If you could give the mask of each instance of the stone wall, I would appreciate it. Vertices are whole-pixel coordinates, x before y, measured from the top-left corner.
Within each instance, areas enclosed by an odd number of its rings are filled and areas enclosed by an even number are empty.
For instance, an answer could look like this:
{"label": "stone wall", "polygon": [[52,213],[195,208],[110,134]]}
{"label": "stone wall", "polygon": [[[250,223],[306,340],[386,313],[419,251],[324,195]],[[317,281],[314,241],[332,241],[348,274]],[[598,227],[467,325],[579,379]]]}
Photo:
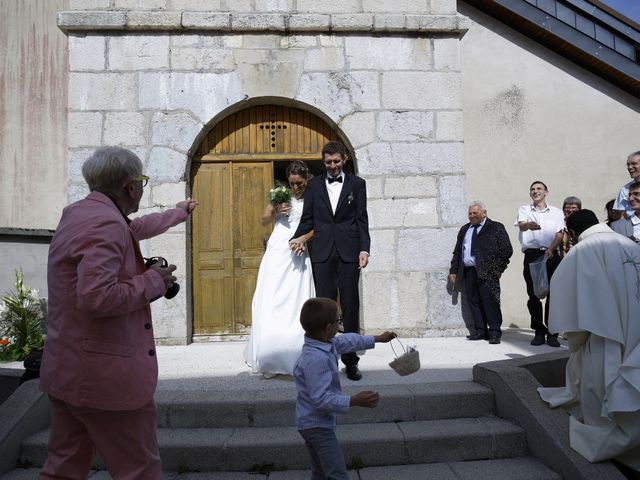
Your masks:
{"label": "stone wall", "polygon": [[[81,163],[95,147],[108,144],[123,145],[139,154],[151,179],[141,203],[141,214],[171,206],[187,194],[191,154],[209,128],[230,112],[259,103],[284,103],[315,112],[334,127],[354,151],[357,173],[368,181],[368,204],[372,240],[371,263],[362,276],[362,325],[370,332],[391,328],[410,335],[437,335],[457,333],[463,324],[445,289],[450,254],[456,232],[466,217],[459,40],[467,25],[465,18],[455,13],[455,1],[361,0],[293,1],[71,0],[72,11],[59,13],[59,26],[69,34],[69,202],[83,197],[87,191],[80,174]],[[155,302],[156,335],[164,342],[189,342],[190,313],[187,300],[190,287],[187,231],[183,225],[143,245],[143,254],[163,255],[178,265],[178,278],[184,288],[175,300]]]}

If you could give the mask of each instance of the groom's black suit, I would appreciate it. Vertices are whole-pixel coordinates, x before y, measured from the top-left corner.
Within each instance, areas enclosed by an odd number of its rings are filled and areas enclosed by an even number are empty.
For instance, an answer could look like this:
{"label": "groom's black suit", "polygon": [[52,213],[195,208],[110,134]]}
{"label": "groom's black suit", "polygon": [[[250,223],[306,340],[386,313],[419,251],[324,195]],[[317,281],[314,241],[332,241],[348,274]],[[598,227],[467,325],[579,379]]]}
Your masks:
{"label": "groom's black suit", "polygon": [[[359,272],[359,252],[370,252],[370,238],[368,228],[368,216],[366,208],[366,185],[365,180],[343,171],[344,179],[335,213],[333,213],[326,184],[327,174],[313,178],[309,183],[304,196],[304,207],[300,223],[294,237],[295,238],[314,230],[313,243],[310,251],[317,297],[336,299],[339,290],[345,332],[359,332],[359,294],[358,290]],[[357,354],[342,355],[342,361],[347,365],[356,365],[358,361]]]}

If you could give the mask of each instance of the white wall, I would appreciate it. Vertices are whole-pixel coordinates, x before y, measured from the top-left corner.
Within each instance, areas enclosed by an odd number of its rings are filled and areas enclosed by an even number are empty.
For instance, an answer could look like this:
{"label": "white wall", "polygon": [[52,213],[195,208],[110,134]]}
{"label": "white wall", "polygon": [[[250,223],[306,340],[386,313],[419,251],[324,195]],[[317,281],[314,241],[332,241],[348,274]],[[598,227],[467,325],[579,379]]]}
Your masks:
{"label": "white wall", "polygon": [[465,155],[468,200],[478,199],[486,202],[490,218],[504,223],[510,234],[515,252],[510,265],[502,280],[504,325],[514,324],[529,327],[525,286],[522,276],[522,256],[514,222],[518,207],[529,202],[528,189],[531,182],[540,179],[549,186],[548,204],[560,207],[565,196],[574,195],[582,199],[584,208],[589,208],[604,220],[604,205],[628,179],[625,164],[628,153],[640,149],[640,100],[625,93],[475,9],[459,2],[459,12],[473,19],[471,28],[461,41]]}

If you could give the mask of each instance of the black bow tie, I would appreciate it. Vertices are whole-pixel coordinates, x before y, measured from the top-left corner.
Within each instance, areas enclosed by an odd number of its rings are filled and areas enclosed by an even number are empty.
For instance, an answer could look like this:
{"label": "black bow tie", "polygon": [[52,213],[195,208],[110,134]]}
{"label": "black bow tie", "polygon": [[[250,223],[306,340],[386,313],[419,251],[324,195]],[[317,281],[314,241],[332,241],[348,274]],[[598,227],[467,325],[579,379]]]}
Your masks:
{"label": "black bow tie", "polygon": [[327,179],[329,184],[336,182],[342,183],[343,181],[342,176],[334,177],[332,177],[328,176]]}

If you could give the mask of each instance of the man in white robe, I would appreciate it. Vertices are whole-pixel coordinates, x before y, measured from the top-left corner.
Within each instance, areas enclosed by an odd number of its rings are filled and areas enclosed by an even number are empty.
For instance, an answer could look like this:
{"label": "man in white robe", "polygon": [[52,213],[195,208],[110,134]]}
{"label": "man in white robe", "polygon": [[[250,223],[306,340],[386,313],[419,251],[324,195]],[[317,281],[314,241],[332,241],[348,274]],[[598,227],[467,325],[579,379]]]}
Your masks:
{"label": "man in white robe", "polygon": [[566,367],[566,386],[559,388],[538,388],[540,395],[551,407],[564,406],[570,410],[570,446],[592,463],[613,458],[640,472],[640,245],[615,233],[606,224],[599,224],[596,215],[589,210],[581,210],[567,218],[567,229],[579,241],[570,251],[554,274],[550,286],[554,300],[551,304],[549,322],[551,331],[565,332],[572,353]]}

